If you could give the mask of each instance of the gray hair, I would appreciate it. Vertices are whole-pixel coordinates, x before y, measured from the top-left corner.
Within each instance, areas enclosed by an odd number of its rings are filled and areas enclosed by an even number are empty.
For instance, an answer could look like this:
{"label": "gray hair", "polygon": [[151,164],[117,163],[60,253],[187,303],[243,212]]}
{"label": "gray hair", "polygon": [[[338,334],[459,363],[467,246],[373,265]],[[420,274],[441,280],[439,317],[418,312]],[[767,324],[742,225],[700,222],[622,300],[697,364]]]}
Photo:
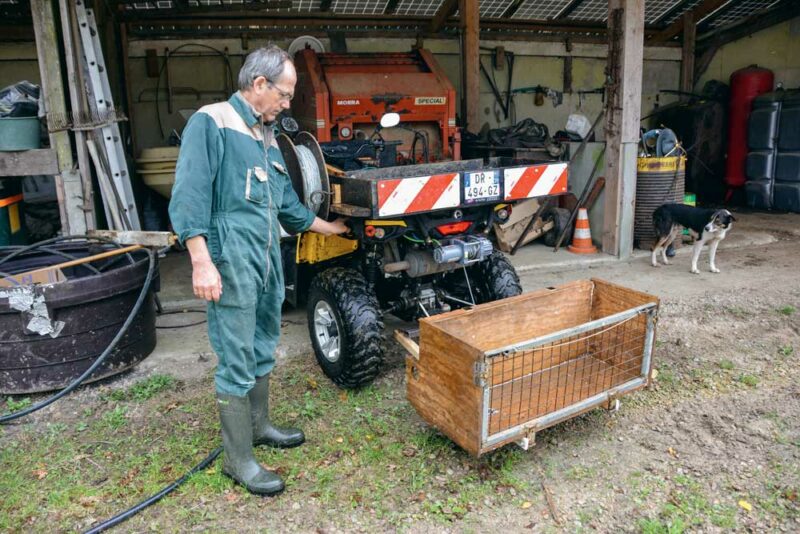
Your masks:
{"label": "gray hair", "polygon": [[246,58],[238,74],[238,84],[240,90],[246,90],[252,87],[254,80],[260,76],[264,76],[269,81],[277,81],[283,72],[285,61],[291,61],[287,52],[272,43],[266,46],[258,49],[249,54]]}

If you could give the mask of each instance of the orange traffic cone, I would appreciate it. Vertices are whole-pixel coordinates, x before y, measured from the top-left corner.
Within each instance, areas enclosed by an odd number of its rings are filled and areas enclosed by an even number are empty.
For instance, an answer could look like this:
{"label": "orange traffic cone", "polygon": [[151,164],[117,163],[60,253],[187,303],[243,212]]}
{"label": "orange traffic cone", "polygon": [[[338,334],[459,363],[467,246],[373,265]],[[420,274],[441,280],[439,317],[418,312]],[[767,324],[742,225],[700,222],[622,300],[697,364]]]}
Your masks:
{"label": "orange traffic cone", "polygon": [[573,236],[573,240],[572,244],[568,246],[568,250],[573,253],[582,254],[592,254],[597,252],[596,248],[592,243],[588,214],[586,208],[579,208],[579,211]]}

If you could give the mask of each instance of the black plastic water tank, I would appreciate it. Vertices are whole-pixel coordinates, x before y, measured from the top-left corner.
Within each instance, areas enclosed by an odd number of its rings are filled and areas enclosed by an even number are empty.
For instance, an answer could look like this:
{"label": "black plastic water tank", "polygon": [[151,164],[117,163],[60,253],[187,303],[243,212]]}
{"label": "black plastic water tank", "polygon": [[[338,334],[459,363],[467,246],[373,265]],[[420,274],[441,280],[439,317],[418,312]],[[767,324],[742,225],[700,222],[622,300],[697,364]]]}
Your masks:
{"label": "black plastic water tank", "polygon": [[[79,265],[62,270],[68,280],[48,285],[31,285],[14,288],[0,288],[0,394],[22,394],[61,389],[83,373],[107,347],[129,315],[141,291],[149,266],[148,255],[143,249],[94,263],[97,273]],[[151,353],[156,344],[155,315],[155,293],[158,289],[157,270],[145,301],[115,350],[90,378],[88,382],[111,376],[131,368]],[[55,252],[40,250],[14,258],[0,265],[2,272],[13,274],[63,262],[65,258],[56,252],[78,257],[85,257],[105,250],[107,246],[80,244],[58,244],[51,247]],[[0,254],[3,258],[14,249],[5,248]],[[26,299],[31,299],[32,306],[26,311]],[[38,300],[40,308],[33,309]]]}

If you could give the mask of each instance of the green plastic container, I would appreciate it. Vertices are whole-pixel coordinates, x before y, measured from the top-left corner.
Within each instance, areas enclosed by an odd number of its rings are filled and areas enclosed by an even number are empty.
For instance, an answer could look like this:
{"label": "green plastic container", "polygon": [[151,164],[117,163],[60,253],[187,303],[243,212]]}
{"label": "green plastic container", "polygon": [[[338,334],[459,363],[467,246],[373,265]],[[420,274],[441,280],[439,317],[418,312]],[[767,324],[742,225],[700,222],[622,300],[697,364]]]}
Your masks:
{"label": "green plastic container", "polygon": [[5,117],[0,119],[0,151],[16,151],[40,148],[40,123],[38,117]]}

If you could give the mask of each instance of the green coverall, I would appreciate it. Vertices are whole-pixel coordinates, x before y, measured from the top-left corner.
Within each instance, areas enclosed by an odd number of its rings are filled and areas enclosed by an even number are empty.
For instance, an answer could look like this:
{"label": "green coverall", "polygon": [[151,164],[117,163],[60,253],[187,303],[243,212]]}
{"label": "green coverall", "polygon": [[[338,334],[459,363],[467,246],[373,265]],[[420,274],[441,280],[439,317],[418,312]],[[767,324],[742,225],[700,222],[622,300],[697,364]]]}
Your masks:
{"label": "green coverall", "polygon": [[218,303],[208,302],[208,333],[210,342],[219,359],[215,380],[217,392],[242,397],[253,387],[256,378],[268,374],[275,365],[274,352],[279,338],[281,307],[284,297],[284,285],[280,249],[280,225],[289,232],[298,233],[307,230],[315,219],[314,213],[302,205],[293,189],[281,154],[273,140],[278,130],[272,125],[264,125],[260,116],[238,92],[227,101],[203,107],[191,117],[184,131],[169,210],[171,221],[181,243],[198,235],[205,236],[210,255],[221,276],[223,292]]}

